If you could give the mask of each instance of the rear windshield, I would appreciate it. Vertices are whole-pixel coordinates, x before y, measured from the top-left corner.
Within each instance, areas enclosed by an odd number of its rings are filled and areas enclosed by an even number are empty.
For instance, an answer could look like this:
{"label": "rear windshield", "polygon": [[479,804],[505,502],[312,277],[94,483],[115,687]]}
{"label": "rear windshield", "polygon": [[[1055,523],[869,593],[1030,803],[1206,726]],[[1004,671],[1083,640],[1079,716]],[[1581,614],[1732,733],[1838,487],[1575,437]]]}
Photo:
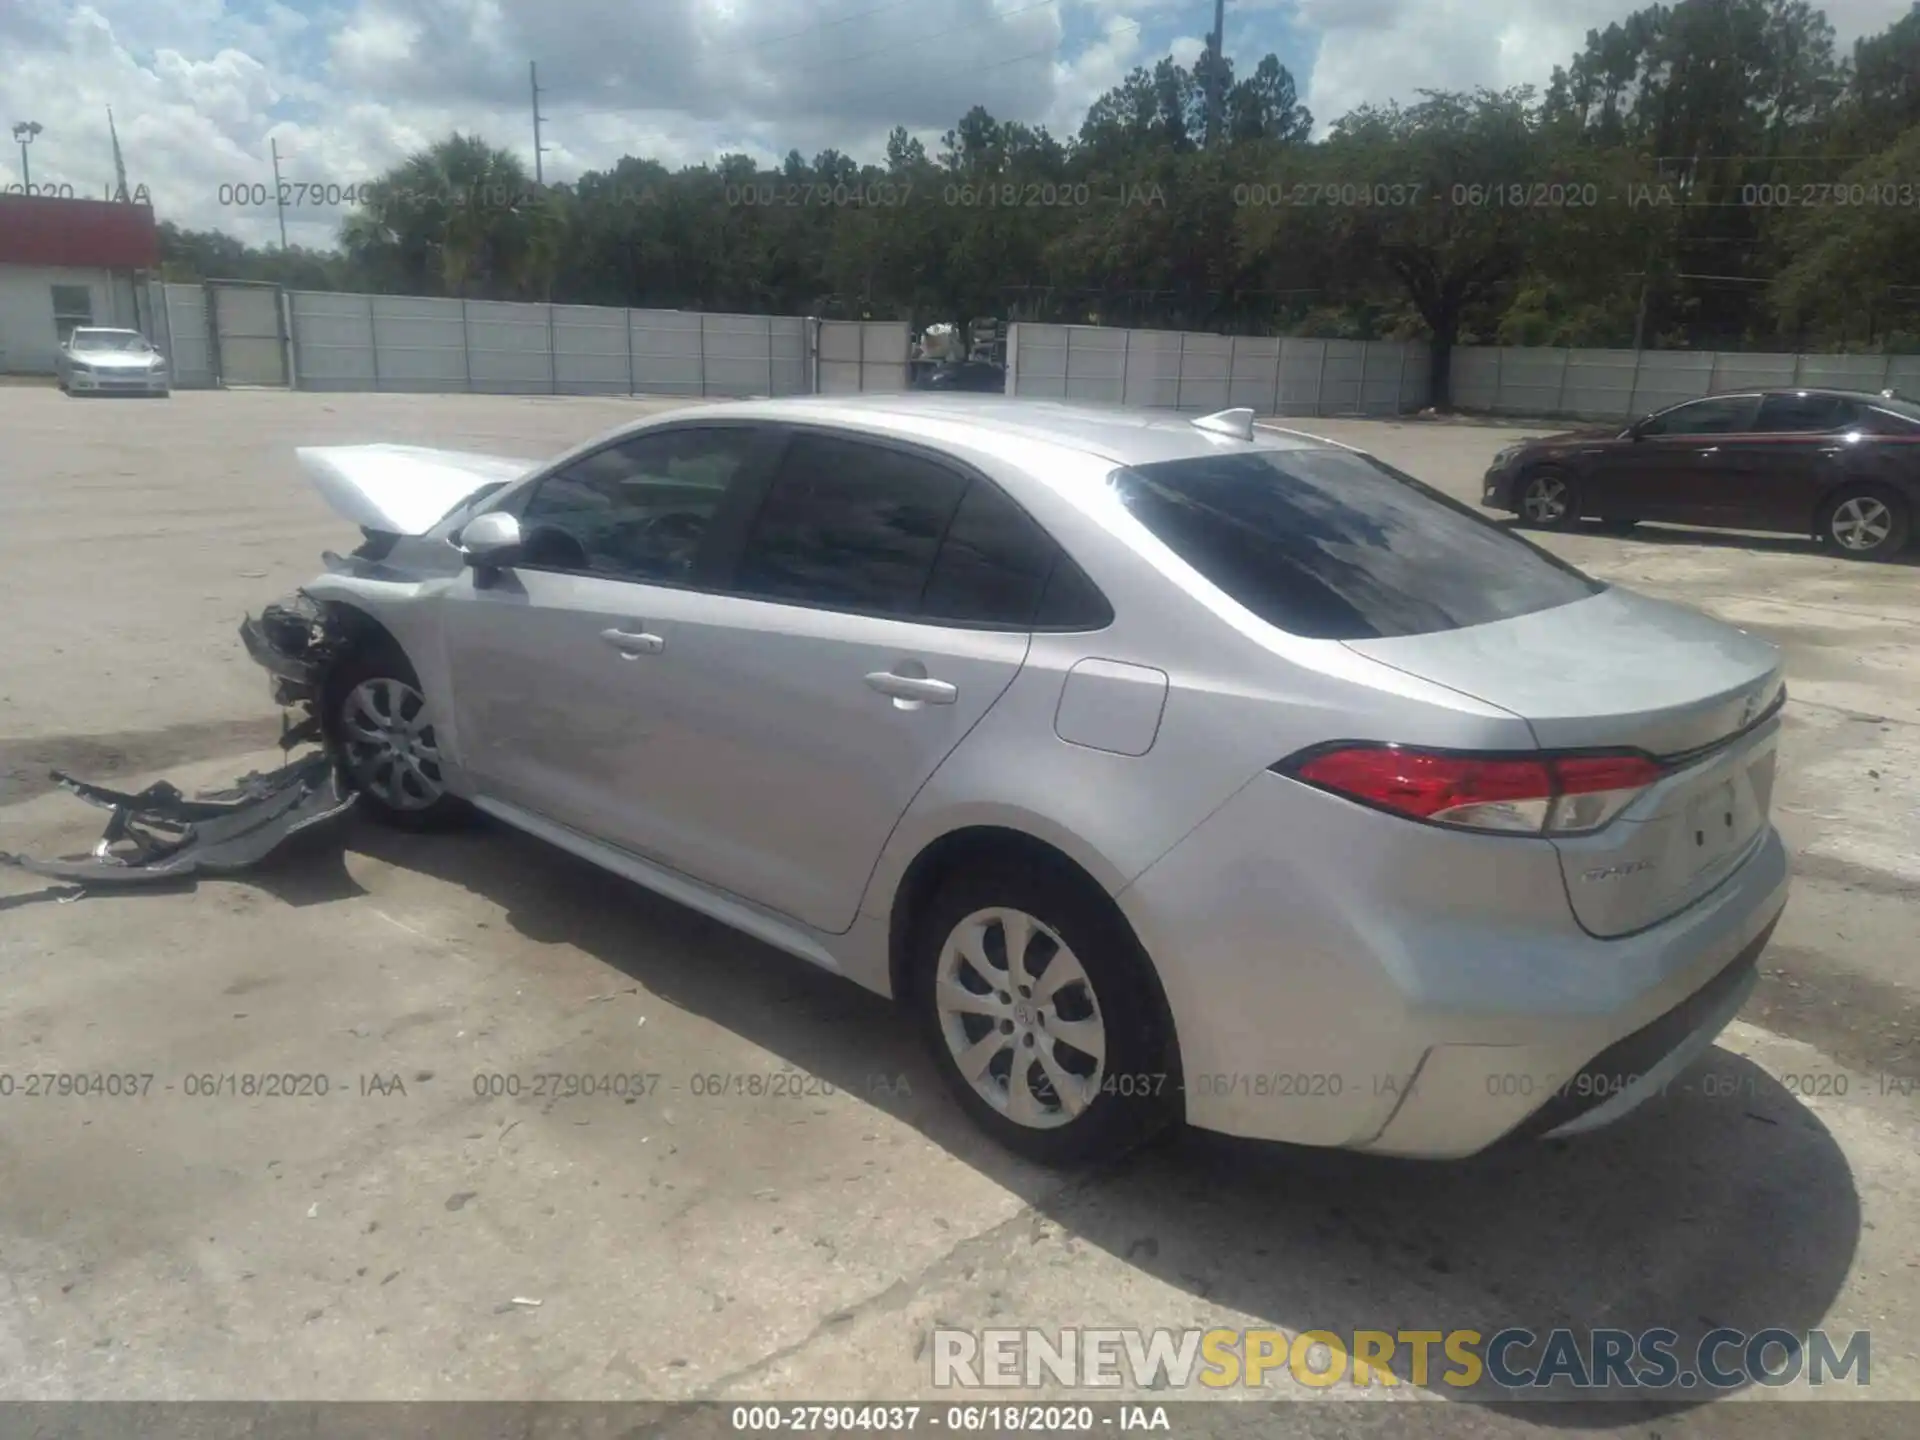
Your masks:
{"label": "rear windshield", "polygon": [[1415,635],[1491,623],[1567,604],[1598,593],[1605,587],[1450,498],[1370,457],[1342,450],[1305,448],[1196,458],[1119,470],[1111,480],[1129,511],[1155,536],[1228,596],[1275,627],[1302,637],[1349,640]]}

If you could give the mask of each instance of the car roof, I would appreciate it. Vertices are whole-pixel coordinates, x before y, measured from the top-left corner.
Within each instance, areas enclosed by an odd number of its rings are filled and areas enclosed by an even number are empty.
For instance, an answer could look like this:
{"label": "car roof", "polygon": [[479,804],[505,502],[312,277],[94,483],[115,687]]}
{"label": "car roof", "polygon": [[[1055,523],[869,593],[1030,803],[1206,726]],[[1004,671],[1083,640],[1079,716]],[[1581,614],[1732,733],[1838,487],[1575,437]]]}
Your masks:
{"label": "car roof", "polygon": [[[812,423],[947,441],[966,431],[991,433],[1013,439],[1039,442],[1089,454],[1126,466],[1220,454],[1223,443],[1247,449],[1349,448],[1309,434],[1262,424],[1249,442],[1195,427],[1196,416],[1171,412],[1036,399],[910,391],[866,394],[785,397],[766,400],[721,402],[674,414],[672,419],[725,418],[801,424]],[[659,415],[641,425],[669,418]]]}
{"label": "car roof", "polygon": [[1674,403],[1664,409],[1675,409],[1704,400],[1724,398],[1762,398],[1785,395],[1830,397],[1869,401],[1878,401],[1891,398],[1876,391],[1854,390],[1828,387],[1788,385],[1771,387],[1747,387],[1717,392]]}

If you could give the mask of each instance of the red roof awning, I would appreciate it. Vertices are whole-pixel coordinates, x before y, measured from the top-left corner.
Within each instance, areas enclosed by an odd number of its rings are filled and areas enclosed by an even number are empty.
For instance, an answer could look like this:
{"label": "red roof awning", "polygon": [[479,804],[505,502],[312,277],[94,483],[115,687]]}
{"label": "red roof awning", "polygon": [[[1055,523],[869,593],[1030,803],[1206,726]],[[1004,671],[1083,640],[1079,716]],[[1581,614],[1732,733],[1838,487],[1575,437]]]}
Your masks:
{"label": "red roof awning", "polygon": [[0,194],[0,264],[117,269],[156,269],[160,260],[154,211],[147,205],[93,200]]}

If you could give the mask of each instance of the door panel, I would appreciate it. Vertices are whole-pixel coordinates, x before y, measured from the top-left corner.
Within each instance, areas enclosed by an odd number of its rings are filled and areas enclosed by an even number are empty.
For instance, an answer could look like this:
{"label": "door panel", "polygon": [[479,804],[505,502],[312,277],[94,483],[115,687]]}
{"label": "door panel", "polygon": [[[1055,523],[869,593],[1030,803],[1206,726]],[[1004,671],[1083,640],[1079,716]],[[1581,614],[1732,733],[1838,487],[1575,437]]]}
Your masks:
{"label": "door panel", "polygon": [[1007,688],[1024,660],[1030,637],[1024,632],[968,630],[680,590],[658,594],[647,617],[666,649],[644,660],[653,707],[644,734],[626,742],[645,769],[644,788],[621,803],[624,843],[692,876],[829,932],[847,929],[887,837],[922,785]]}
{"label": "door panel", "polygon": [[661,665],[671,639],[654,618],[674,591],[596,577],[527,569],[506,571],[482,589],[469,575],[447,595],[443,620],[462,761],[483,794],[502,799],[617,844],[631,845],[646,829],[629,812],[652,764],[666,701]]}
{"label": "door panel", "polygon": [[1602,485],[1611,498],[1603,513],[1612,516],[1717,524],[1738,490],[1737,459],[1730,460],[1729,439],[1751,433],[1759,395],[1718,395],[1682,404],[1647,418],[1637,428],[1638,438],[1623,443],[1605,458],[1606,478]]}

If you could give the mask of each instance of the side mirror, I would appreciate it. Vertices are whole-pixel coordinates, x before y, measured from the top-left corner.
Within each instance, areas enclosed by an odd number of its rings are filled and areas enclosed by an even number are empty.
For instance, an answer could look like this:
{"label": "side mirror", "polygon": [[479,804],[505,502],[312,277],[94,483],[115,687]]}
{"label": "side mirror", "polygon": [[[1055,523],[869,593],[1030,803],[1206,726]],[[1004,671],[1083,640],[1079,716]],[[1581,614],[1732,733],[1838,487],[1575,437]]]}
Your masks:
{"label": "side mirror", "polygon": [[459,538],[459,547],[469,568],[485,571],[510,567],[519,561],[522,544],[521,530],[517,518],[504,512],[489,511],[473,518],[463,529]]}

